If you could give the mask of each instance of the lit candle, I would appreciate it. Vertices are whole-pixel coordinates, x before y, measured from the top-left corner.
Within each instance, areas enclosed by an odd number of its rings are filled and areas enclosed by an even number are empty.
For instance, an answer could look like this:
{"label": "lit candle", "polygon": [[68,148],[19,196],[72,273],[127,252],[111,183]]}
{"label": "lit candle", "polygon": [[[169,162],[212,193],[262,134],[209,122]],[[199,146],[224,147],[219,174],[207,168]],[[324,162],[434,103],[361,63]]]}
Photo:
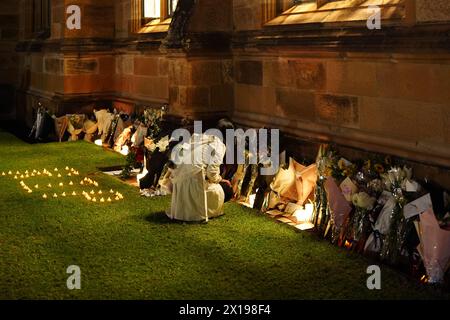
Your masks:
{"label": "lit candle", "polygon": [[69,168],[67,165],[65,169],[66,170],[67,170],[68,172]]}
{"label": "lit candle", "polygon": [[96,182],[94,182],[94,186],[98,187],[98,183]]}
{"label": "lit candle", "polygon": [[95,194],[94,190],[91,190],[90,194]]}
{"label": "lit candle", "polygon": [[60,178],[62,177],[61,174],[58,174],[57,177]]}
{"label": "lit candle", "polygon": [[40,176],[41,174],[40,170],[39,172],[38,170],[37,175]]}
{"label": "lit candle", "polygon": [[38,189],[39,187],[39,185],[37,183],[34,187],[36,188],[34,189]]}
{"label": "lit candle", "polygon": [[84,185],[84,182],[82,181],[81,180],[80,185]]}
{"label": "lit candle", "polygon": [[25,178],[29,178],[29,174],[26,174]]}
{"label": "lit candle", "polygon": [[57,198],[58,196],[55,192],[53,196],[55,198]]}
{"label": "lit candle", "polygon": [[97,202],[97,199],[94,197],[92,200],[92,202]]}
{"label": "lit candle", "polygon": [[114,192],[114,190],[111,189],[110,192],[112,195]]}
{"label": "lit candle", "polygon": [[34,177],[35,177],[35,173],[32,173],[31,176]]}
{"label": "lit candle", "polygon": [[14,176],[14,179],[17,180],[19,178],[16,176]]}
{"label": "lit candle", "polygon": [[49,172],[48,175],[50,177],[54,176]]}
{"label": "lit candle", "polygon": [[2,172],[2,176],[5,176],[6,175],[5,172]]}
{"label": "lit candle", "polygon": [[52,184],[50,183],[46,186],[50,188],[52,187]]}
{"label": "lit candle", "polygon": [[77,195],[75,191],[73,191],[72,194],[72,196],[76,196]]}
{"label": "lit candle", "polygon": [[87,194],[86,199],[89,201],[91,201],[91,197],[88,195]]}
{"label": "lit candle", "polygon": [[26,169],[25,174],[28,174],[30,172],[27,170]]}
{"label": "lit candle", "polygon": [[23,187],[24,183],[23,181],[22,181],[20,181],[20,185],[22,185]]}
{"label": "lit candle", "polygon": [[66,193],[64,191],[62,194],[63,197],[66,197]]}
{"label": "lit candle", "polygon": [[10,171],[9,170],[8,175],[12,175],[12,171]]}
{"label": "lit candle", "polygon": [[28,189],[28,193],[31,193],[34,192],[30,189]]}
{"label": "lit candle", "polygon": [[101,189],[98,193],[99,195],[103,195],[101,194],[103,193]]}
{"label": "lit candle", "polygon": [[16,175],[19,175],[21,173],[18,171],[16,171]]}
{"label": "lit candle", "polygon": [[55,168],[54,171],[57,172],[58,172],[58,168]]}
{"label": "lit candle", "polygon": [[34,168],[33,173],[37,173],[37,170],[35,169]]}
{"label": "lit candle", "polygon": [[115,199],[117,201],[119,201],[120,199],[117,195]]}
{"label": "lit candle", "polygon": [[107,201],[110,202],[112,201],[110,197],[108,197]]}
{"label": "lit candle", "polygon": [[70,173],[69,172],[67,176],[69,176],[69,177],[73,175]]}
{"label": "lit candle", "polygon": [[19,177],[23,179],[24,177],[24,175],[22,175]]}
{"label": "lit candle", "polygon": [[73,184],[72,180],[71,182],[70,180],[69,185],[72,186]]}
{"label": "lit candle", "polygon": [[63,187],[63,183],[61,181],[59,184],[60,187]]}
{"label": "lit candle", "polygon": [[103,197],[100,199],[101,204],[102,203],[106,202],[105,201]]}
{"label": "lit candle", "polygon": [[42,197],[45,199],[47,199],[48,198],[46,194],[45,193]]}

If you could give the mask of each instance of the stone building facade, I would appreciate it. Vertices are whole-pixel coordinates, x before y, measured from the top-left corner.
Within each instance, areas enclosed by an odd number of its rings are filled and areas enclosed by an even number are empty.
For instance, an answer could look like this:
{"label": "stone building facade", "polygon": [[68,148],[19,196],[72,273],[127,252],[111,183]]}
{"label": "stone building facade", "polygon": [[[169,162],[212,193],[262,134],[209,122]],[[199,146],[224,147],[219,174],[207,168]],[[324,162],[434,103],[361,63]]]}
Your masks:
{"label": "stone building facade", "polygon": [[[279,128],[296,139],[313,143],[333,142],[353,150],[387,153],[408,159],[424,166],[424,174],[450,182],[448,171],[450,164],[450,2],[446,0],[318,0],[300,1],[278,0],[180,0],[174,15],[151,20],[143,18],[143,0],[3,0],[0,4],[0,93],[2,100],[0,112],[2,117],[15,117],[30,123],[39,100],[57,114],[91,111],[95,106],[106,105],[129,111],[146,106],[169,105],[169,111],[174,120],[184,117],[192,119],[212,119],[227,115],[242,126],[265,126]],[[81,30],[69,30],[66,26],[66,7],[74,4],[81,8]],[[381,29],[369,29],[366,22],[379,12],[381,19]]]}

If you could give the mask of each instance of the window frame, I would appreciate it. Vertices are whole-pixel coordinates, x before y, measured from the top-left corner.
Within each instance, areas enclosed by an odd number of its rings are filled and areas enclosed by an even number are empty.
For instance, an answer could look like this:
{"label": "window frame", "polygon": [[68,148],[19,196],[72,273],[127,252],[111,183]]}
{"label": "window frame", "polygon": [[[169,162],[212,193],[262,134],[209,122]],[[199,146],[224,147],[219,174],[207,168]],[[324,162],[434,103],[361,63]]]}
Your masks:
{"label": "window frame", "polygon": [[160,2],[160,17],[150,18],[145,16],[145,0],[132,0],[131,19],[131,25],[130,29],[131,33],[139,33],[143,34],[148,33],[156,33],[167,32],[170,25],[173,14],[169,6],[173,0],[156,0]]}
{"label": "window frame", "polygon": [[148,1],[146,0],[141,0],[142,12],[142,24],[144,25],[154,20],[160,20],[161,22],[166,20],[172,17],[173,16],[173,12],[171,12],[171,4],[173,0],[157,0],[155,1],[160,1],[160,16],[155,18],[145,17],[145,1]]}
{"label": "window frame", "polygon": [[51,25],[52,16],[51,15],[51,4],[52,4],[51,0],[32,0],[32,20],[31,31],[34,36],[42,36],[46,38],[50,37]]}
{"label": "window frame", "polygon": [[[303,3],[298,0],[267,0],[263,2],[262,19],[262,24],[265,28],[267,26],[273,27],[279,25],[290,26],[323,23],[342,23],[355,22],[343,19],[330,22],[326,21],[324,22],[320,21],[310,22],[278,23],[275,21],[278,17],[283,16],[295,15],[299,13],[289,13],[295,7],[299,8],[309,6],[312,4],[316,5],[315,10],[308,10],[309,13],[319,13],[329,10],[321,10],[324,5],[335,2],[340,3],[335,11],[357,9],[360,5],[364,4],[364,0],[359,4],[355,4],[350,0],[311,0]],[[387,7],[394,7],[403,8],[405,12],[404,16],[400,19],[396,18],[391,18],[394,20],[401,21],[401,23],[411,25],[415,23],[415,5],[413,0],[401,0],[398,2],[392,0],[392,3],[386,3],[386,1],[379,0],[379,4],[375,3],[371,5],[378,5],[383,10]],[[292,1],[291,5],[282,7],[283,11],[277,11],[279,1],[283,2],[288,1]],[[387,20],[386,19],[382,17],[383,20]]]}

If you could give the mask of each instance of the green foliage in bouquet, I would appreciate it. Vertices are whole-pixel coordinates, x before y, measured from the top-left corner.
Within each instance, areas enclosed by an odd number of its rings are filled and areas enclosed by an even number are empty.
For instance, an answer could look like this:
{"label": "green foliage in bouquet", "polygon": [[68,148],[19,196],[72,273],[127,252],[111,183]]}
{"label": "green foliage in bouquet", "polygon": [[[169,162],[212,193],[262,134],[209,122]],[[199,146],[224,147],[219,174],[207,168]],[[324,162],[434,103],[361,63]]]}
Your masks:
{"label": "green foliage in bouquet", "polygon": [[405,192],[402,186],[405,180],[412,180],[412,170],[406,167],[392,167],[387,173],[381,174],[386,189],[392,192],[395,200],[395,206],[392,211],[390,218],[390,226],[389,231],[385,237],[380,255],[381,259],[394,265],[398,264],[401,253],[403,249],[406,236],[408,221],[403,214],[403,207],[412,200],[418,198],[417,194]]}
{"label": "green foliage in bouquet", "polygon": [[400,242],[402,238],[402,230],[401,226],[405,224],[405,220],[403,216],[402,206],[397,202],[393,209],[390,217],[391,223],[389,231],[384,240],[380,256],[382,260],[389,262],[394,265],[397,264],[399,256],[400,250]]}
{"label": "green foliage in bouquet", "polygon": [[313,223],[317,231],[326,238],[326,236],[329,224],[332,223],[330,220],[331,215],[330,214],[328,201],[327,196],[324,185],[326,178],[320,177],[317,181],[315,193],[315,202],[314,200],[315,206],[314,210]]}
{"label": "green foliage in bouquet", "polygon": [[126,179],[130,178],[132,169],[136,167],[138,164],[136,158],[136,153],[134,150],[130,150],[126,158],[126,163],[121,173],[121,177],[122,179]]}
{"label": "green foliage in bouquet", "polygon": [[145,109],[143,114],[140,120],[147,128],[148,126],[148,134],[147,136],[152,139],[156,139],[161,132],[161,123],[166,112],[166,107],[162,107],[161,109],[149,108]]}

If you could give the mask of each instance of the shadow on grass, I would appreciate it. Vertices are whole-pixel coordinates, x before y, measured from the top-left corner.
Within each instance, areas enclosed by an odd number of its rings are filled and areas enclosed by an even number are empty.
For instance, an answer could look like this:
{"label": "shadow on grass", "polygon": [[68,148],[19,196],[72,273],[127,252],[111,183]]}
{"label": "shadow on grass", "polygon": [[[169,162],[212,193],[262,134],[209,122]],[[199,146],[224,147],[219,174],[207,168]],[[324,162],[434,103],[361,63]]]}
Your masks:
{"label": "shadow on grass", "polygon": [[184,224],[191,225],[208,224],[204,221],[197,222],[193,221],[187,221],[173,220],[168,217],[164,211],[159,211],[161,212],[152,213],[146,216],[145,217],[144,219],[148,222],[155,224],[171,224],[186,225]]}
{"label": "shadow on grass", "polygon": [[144,219],[148,222],[156,224],[169,224],[176,223],[176,221],[171,220],[166,214],[164,211],[159,211],[161,212],[152,213],[146,216],[145,217]]}

